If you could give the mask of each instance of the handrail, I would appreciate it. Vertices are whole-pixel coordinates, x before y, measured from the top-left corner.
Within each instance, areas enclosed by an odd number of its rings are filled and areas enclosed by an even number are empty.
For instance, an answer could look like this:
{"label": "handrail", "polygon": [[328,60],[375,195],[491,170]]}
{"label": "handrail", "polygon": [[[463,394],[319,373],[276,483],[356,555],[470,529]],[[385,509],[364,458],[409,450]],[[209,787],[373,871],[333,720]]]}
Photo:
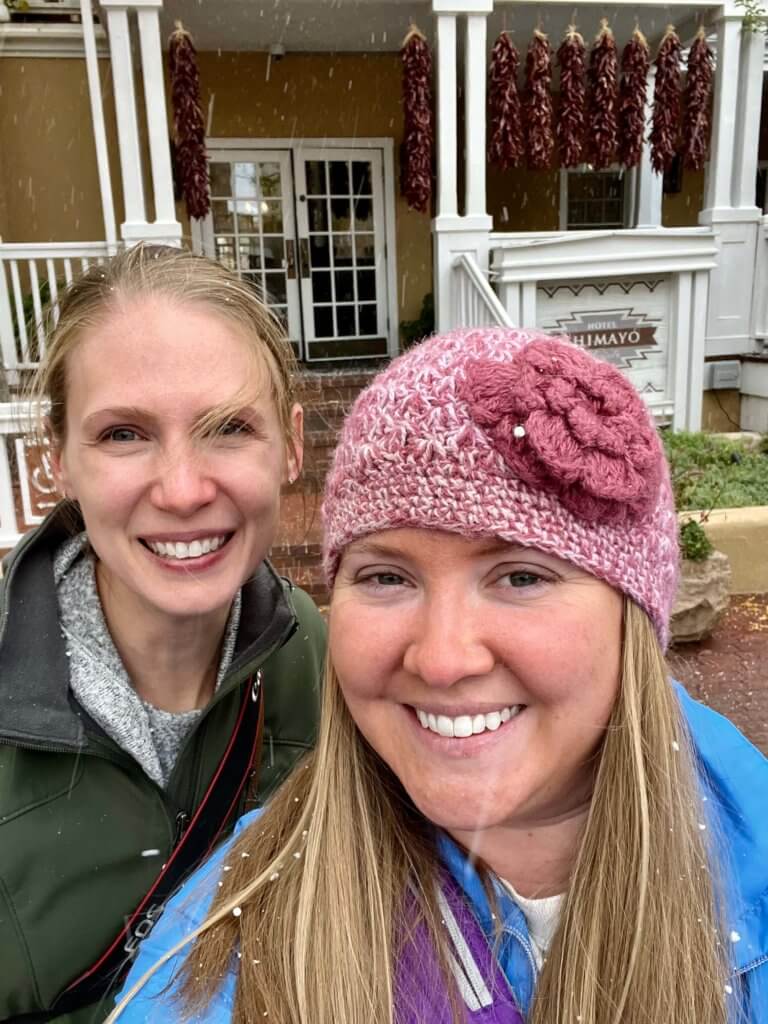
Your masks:
{"label": "handrail", "polygon": [[487,277],[483,272],[472,254],[464,252],[456,256],[453,264],[455,268],[463,272],[471,284],[474,298],[480,302],[495,323],[501,326],[511,327],[515,326],[507,311],[490,284]]}

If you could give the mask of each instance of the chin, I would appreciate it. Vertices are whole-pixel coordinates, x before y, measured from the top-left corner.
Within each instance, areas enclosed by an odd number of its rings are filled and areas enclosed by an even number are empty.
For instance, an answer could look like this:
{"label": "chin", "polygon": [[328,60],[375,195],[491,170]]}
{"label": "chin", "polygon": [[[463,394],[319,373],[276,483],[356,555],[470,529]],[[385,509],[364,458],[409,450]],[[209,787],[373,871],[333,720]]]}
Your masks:
{"label": "chin", "polygon": [[476,799],[463,797],[452,800],[443,796],[431,799],[421,794],[411,794],[411,798],[421,814],[434,825],[447,831],[478,832],[497,827],[504,823],[505,817],[498,812],[495,801],[491,799]]}

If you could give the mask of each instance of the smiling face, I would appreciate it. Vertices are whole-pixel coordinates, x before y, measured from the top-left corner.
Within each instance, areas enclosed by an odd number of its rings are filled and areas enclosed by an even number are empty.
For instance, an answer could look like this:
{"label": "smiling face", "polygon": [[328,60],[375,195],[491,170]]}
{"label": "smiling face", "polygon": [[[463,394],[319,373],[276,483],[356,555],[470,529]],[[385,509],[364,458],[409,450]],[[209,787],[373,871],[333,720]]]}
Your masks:
{"label": "smiling face", "polygon": [[466,842],[466,834],[509,826],[525,828],[557,821],[583,806],[592,792],[592,759],[599,746],[616,699],[620,668],[622,596],[608,585],[554,556],[493,540],[476,540],[437,531],[401,529],[376,534],[352,543],[343,554],[333,592],[330,623],[331,654],[346,703],[361,733],[395,773],[423,816]]}
{"label": "smiling face", "polygon": [[[277,526],[282,482],[299,471],[300,449],[287,445],[270,392],[268,367],[234,324],[198,305],[180,305],[161,297],[147,297],[113,312],[84,334],[67,361],[66,436],[54,456],[54,466],[61,488],[79,502],[91,544],[99,559],[99,582],[110,589],[110,608],[124,614],[149,611],[172,618],[218,616],[228,607],[241,584],[251,576],[272,543]],[[292,415],[297,437],[301,436],[301,410],[297,405]]]}

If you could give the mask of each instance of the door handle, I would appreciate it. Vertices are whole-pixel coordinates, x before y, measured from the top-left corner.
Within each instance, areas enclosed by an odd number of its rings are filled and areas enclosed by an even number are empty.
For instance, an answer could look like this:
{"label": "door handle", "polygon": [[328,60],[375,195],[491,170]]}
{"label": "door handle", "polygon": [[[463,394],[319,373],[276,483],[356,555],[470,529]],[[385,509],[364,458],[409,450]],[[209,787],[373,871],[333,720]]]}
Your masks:
{"label": "door handle", "polygon": [[287,274],[287,279],[292,280],[296,280],[296,265],[295,244],[293,239],[285,239],[285,263]]}
{"label": "door handle", "polygon": [[309,242],[309,238],[301,238],[299,241],[299,257],[300,273],[302,278],[310,278],[310,263]]}

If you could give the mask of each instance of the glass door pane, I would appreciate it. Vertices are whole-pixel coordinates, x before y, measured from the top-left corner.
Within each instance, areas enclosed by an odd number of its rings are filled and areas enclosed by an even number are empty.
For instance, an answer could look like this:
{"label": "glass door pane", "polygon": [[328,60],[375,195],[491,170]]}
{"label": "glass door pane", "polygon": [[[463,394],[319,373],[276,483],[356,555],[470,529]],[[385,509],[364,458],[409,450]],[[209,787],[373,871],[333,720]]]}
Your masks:
{"label": "glass door pane", "polygon": [[378,150],[299,150],[296,155],[297,215],[301,255],[301,287],[307,360],[377,357],[387,354],[386,325],[387,310],[382,158]]}
{"label": "glass door pane", "polygon": [[299,345],[301,341],[300,301],[295,258],[295,224],[293,210],[293,181],[289,151],[239,151],[213,150],[210,155],[211,211],[203,226],[202,246],[205,253],[238,273],[242,279],[250,282],[284,324],[291,339]]}

